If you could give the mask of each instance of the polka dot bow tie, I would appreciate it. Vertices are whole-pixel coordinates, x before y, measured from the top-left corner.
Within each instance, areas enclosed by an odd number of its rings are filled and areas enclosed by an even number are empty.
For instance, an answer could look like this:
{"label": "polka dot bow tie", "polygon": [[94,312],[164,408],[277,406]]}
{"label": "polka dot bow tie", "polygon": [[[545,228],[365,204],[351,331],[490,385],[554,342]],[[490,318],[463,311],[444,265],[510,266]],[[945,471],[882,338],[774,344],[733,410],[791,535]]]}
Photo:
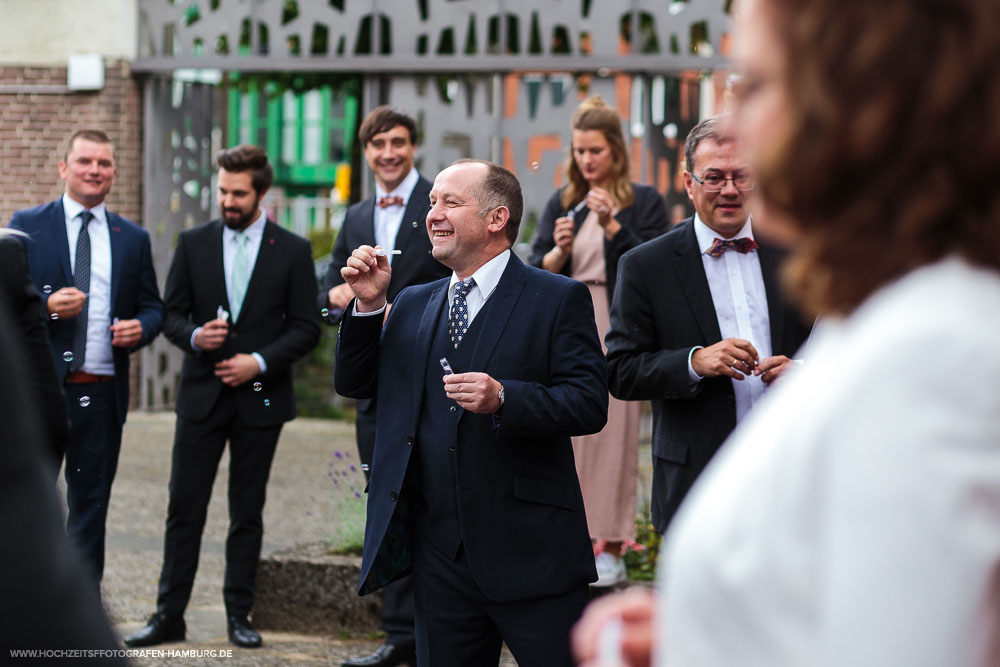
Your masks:
{"label": "polka dot bow tie", "polygon": [[710,257],[721,257],[726,251],[731,249],[743,254],[747,253],[758,248],[758,244],[751,238],[744,237],[738,239],[732,240],[715,239],[712,246],[707,253]]}

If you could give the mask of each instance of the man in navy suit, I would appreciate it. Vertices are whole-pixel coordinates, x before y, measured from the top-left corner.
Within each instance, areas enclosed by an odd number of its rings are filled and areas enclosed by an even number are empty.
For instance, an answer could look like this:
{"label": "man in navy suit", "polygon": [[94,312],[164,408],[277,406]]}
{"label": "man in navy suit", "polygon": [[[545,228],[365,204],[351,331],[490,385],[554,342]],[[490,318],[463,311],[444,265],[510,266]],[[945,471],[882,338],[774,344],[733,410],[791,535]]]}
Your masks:
{"label": "man in navy suit", "polygon": [[[340,274],[352,250],[362,245],[378,246],[385,250],[392,272],[386,297],[390,304],[402,288],[439,279],[450,274],[450,270],[432,257],[430,241],[424,229],[424,222],[428,211],[431,183],[419,175],[413,164],[417,143],[417,123],[403,112],[384,105],[375,108],[362,122],[359,133],[366,160],[375,177],[375,195],[349,208],[337,237],[319,298],[319,306],[327,312],[325,322],[339,325],[345,308],[354,295]],[[342,663],[344,667],[391,667],[414,659],[413,591],[405,577],[387,587],[383,597],[382,624],[387,638],[373,655],[348,659]],[[364,474],[368,477],[375,443],[376,403],[374,399],[359,399],[357,403],[356,440]]]}
{"label": "man in navy suit", "polygon": [[658,532],[665,533],[681,501],[728,435],[765,392],[768,385],[793,364],[791,359],[811,329],[782,298],[777,273],[783,252],[758,240],[745,203],[753,183],[735,140],[727,134],[726,119],[717,116],[703,120],[689,134],[685,144],[686,161],[685,184],[697,214],[663,235],[630,250],[620,261],[606,340],[611,394],[622,400],[652,400],[653,417],[652,452],[653,461],[652,520]]}
{"label": "man in navy suit", "polygon": [[335,372],[336,390],[351,397],[378,397],[377,430],[369,497],[360,593],[369,593],[412,571],[415,598],[418,665],[497,665],[503,640],[522,667],[572,665],[567,634],[586,603],[596,570],[569,436],[598,432],[607,420],[606,365],[594,322],[593,304],[584,284],[524,265],[510,250],[517,236],[524,201],[515,175],[497,165],[477,160],[460,160],[440,173],[434,183],[426,226],[435,258],[453,270],[452,277],[401,291],[382,325],[392,270],[386,256],[367,244],[355,250],[341,273],[356,295],[341,326]]}
{"label": "man in navy suit", "polygon": [[149,236],[145,230],[106,209],[104,202],[117,176],[112,143],[102,131],[82,130],[72,136],[64,159],[59,163],[59,173],[66,186],[63,197],[44,205],[15,213],[9,225],[30,235],[25,244],[32,280],[45,301],[53,359],[65,391],[71,430],[65,454],[68,510],[67,530],[72,541],[79,547],[97,583],[101,580],[104,564],[105,523],[112,482],[116,471],[129,397],[129,353],[149,343],[160,330],[164,314],[152,262]]}
{"label": "man in navy suit", "polygon": [[261,638],[248,619],[254,600],[256,570],[262,543],[262,515],[269,472],[283,424],[295,417],[292,364],[310,352],[319,341],[321,324],[315,304],[317,288],[309,242],[269,221],[259,204],[274,178],[266,153],[256,146],[244,145],[221,151],[217,157],[220,218],[182,232],[165,285],[165,335],[185,353],[176,402],[176,420],[163,557],[156,611],[144,628],[124,639],[131,648],[184,639],[186,628],[183,616],[192,590],[211,491],[221,457],[228,441],[230,452],[228,496],[230,524],[226,544],[226,566],[223,594],[227,615],[229,640],[238,647],[260,647]]}

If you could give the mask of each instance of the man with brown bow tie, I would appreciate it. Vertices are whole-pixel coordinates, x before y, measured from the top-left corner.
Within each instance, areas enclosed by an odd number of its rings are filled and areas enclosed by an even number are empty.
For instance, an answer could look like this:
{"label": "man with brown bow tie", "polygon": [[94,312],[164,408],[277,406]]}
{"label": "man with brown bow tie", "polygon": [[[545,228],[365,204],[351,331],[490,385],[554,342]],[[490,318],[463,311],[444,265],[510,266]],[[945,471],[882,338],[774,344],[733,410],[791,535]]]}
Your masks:
{"label": "man with brown bow tie", "polygon": [[639,246],[621,257],[606,339],[610,392],[621,400],[652,400],[653,416],[652,454],[653,458],[652,519],[658,532],[664,533],[679,504],[715,452],[770,384],[791,365],[791,358],[810,330],[782,300],[776,276],[782,252],[756,240],[746,205],[753,182],[735,142],[727,133],[726,118],[717,116],[703,120],[690,133],[685,143],[685,185],[697,213],[668,233]]}

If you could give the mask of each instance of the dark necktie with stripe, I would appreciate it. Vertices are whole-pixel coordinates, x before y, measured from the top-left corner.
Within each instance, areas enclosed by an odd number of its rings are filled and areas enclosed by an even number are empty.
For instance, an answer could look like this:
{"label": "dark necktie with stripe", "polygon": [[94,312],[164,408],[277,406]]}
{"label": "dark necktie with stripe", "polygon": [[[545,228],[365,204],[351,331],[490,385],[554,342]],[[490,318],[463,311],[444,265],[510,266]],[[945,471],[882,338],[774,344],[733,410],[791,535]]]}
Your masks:
{"label": "dark necktie with stripe", "polygon": [[476,283],[472,277],[464,281],[455,283],[454,294],[449,315],[449,334],[453,347],[457,349],[469,326],[469,314],[466,296]]}
{"label": "dark necktie with stripe", "polygon": [[96,217],[88,210],[84,210],[78,216],[82,222],[77,241],[75,259],[74,286],[87,295],[81,311],[75,318],[75,329],[72,350],[73,357],[69,364],[69,372],[76,372],[82,367],[85,358],[88,322],[89,296],[91,269],[91,245],[89,233],[89,223]]}

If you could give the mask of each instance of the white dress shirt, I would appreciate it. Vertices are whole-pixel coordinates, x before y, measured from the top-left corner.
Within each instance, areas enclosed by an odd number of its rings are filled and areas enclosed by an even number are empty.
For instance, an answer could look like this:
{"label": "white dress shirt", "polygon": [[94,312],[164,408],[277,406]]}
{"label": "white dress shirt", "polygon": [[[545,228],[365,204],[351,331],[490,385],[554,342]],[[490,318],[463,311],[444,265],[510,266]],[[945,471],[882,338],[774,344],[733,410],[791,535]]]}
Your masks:
{"label": "white dress shirt", "polygon": [[[416,169],[412,169],[399,185],[391,192],[385,192],[377,181],[375,190],[374,229],[376,244],[386,250],[389,263],[393,262],[394,256],[390,253],[395,247],[396,238],[407,206],[411,195],[419,179],[419,175]],[[386,196],[399,196],[403,201],[402,205],[383,208],[378,206],[378,200]]]}
{"label": "white dress shirt", "polygon": [[[257,218],[248,227],[243,230],[247,237],[247,244],[246,248],[248,285],[252,275],[260,248],[267,219],[265,212],[261,209]],[[228,299],[231,303],[233,296],[233,266],[238,244],[237,232],[224,225],[223,230],[223,265]],[[257,362],[261,373],[267,372],[267,364],[261,355],[255,351],[251,353]],[[190,343],[193,350],[201,350],[194,342],[203,327],[198,326],[192,333]],[[244,296],[241,313],[245,311],[248,304]]]}
{"label": "white dress shirt", "polygon": [[1000,665],[1000,354],[996,354],[996,332],[1000,330],[1000,276],[953,258],[916,270],[878,292],[841,323],[828,321],[816,330],[804,353],[809,362],[782,379],[765,400],[739,427],[702,474],[674,520],[661,553],[657,667],[849,667],[983,667]]}
{"label": "white dress shirt", "polygon": [[[471,275],[476,284],[470,289],[466,296],[468,312],[468,321],[469,327],[497,286],[510,258],[511,251],[507,249],[487,262]],[[454,298],[455,286],[460,281],[457,275],[453,272],[449,285],[448,298],[450,313],[450,307]]]}
{"label": "white dress shirt", "polygon": [[[758,254],[756,250],[745,253],[729,250],[717,258],[707,254],[718,234],[702,222],[696,213],[694,220],[694,228],[722,337],[747,340],[755,347],[761,360],[771,356],[771,346],[768,305]],[[741,381],[731,380],[734,388],[737,421],[743,418],[765,391],[761,377],[750,374]],[[750,217],[742,229],[732,239],[753,238]],[[691,366],[689,356],[689,374],[693,384],[702,379]]]}
{"label": "white dress shirt", "polygon": [[90,287],[87,296],[87,335],[85,356],[81,371],[97,375],[114,375],[114,367],[110,327],[112,323],[111,306],[111,288],[112,262],[110,234],[104,202],[89,210],[65,193],[62,198],[69,248],[71,272],[76,272],[76,248],[82,224],[79,214],[87,209],[95,216],[88,226],[91,249]]}

